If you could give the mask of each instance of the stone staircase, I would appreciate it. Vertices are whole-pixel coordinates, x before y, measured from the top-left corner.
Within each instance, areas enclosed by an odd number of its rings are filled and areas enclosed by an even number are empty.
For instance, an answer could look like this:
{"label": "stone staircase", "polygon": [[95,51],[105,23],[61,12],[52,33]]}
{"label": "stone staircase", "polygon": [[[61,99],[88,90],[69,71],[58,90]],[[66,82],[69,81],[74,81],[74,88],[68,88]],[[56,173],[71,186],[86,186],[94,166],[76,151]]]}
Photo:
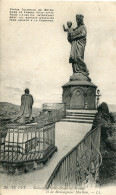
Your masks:
{"label": "stone staircase", "polygon": [[63,119],[61,120],[65,122],[70,122],[83,123],[87,123],[92,124],[96,113],[98,111],[96,110],[66,110],[66,117]]}

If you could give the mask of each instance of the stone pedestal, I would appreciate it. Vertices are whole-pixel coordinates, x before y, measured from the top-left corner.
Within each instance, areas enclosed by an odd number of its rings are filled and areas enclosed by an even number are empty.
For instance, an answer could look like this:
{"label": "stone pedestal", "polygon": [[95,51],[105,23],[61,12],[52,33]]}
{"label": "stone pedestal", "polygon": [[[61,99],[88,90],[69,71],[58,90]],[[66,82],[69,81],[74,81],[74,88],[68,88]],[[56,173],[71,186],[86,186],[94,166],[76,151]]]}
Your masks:
{"label": "stone pedestal", "polygon": [[62,86],[63,90],[62,98],[62,102],[66,104],[66,108],[69,109],[83,109],[92,110],[96,109],[96,90],[97,86],[96,86],[92,83],[90,78],[86,75],[85,75],[80,72],[79,73],[75,73],[70,77],[70,81],[64,85]]}

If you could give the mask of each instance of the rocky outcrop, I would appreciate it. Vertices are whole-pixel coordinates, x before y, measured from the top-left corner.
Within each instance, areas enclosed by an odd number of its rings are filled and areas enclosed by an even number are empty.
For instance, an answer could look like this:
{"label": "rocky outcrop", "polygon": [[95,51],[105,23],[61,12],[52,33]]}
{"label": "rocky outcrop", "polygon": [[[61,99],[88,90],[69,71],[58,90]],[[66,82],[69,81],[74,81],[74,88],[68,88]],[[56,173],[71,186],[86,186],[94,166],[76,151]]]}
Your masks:
{"label": "rocky outcrop", "polygon": [[98,108],[98,112],[95,117],[92,128],[93,129],[99,125],[101,124],[101,139],[100,150],[102,157],[102,165],[100,166],[99,173],[99,181],[101,185],[112,184],[116,178],[116,127],[115,118],[113,115],[113,113],[109,113],[109,110],[107,105],[104,101]]}

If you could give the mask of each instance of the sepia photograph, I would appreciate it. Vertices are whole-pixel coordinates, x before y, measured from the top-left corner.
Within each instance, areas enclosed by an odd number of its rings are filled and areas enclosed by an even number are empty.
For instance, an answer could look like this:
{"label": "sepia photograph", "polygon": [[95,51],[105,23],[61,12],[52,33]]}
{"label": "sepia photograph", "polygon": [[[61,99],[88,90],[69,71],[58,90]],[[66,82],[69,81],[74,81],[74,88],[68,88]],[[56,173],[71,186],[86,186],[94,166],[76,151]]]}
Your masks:
{"label": "sepia photograph", "polygon": [[0,11],[1,15],[0,20],[0,195],[19,194],[69,194],[97,194],[99,195],[116,194],[116,90],[116,2],[104,1],[56,1],[0,0]]}

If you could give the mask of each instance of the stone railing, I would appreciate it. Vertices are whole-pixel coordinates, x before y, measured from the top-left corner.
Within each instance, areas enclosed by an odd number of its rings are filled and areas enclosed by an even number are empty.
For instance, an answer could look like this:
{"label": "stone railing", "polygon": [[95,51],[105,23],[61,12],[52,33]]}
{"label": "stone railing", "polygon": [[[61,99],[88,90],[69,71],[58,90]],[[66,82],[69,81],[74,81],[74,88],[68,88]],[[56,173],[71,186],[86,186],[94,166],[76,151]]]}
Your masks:
{"label": "stone railing", "polygon": [[51,110],[53,109],[48,109],[48,110],[43,112],[42,114],[37,117],[35,117],[35,122],[37,122],[40,127],[44,126],[44,125],[49,123],[50,122],[58,122],[59,121],[66,116],[66,110],[63,108],[59,109],[55,109]]}

